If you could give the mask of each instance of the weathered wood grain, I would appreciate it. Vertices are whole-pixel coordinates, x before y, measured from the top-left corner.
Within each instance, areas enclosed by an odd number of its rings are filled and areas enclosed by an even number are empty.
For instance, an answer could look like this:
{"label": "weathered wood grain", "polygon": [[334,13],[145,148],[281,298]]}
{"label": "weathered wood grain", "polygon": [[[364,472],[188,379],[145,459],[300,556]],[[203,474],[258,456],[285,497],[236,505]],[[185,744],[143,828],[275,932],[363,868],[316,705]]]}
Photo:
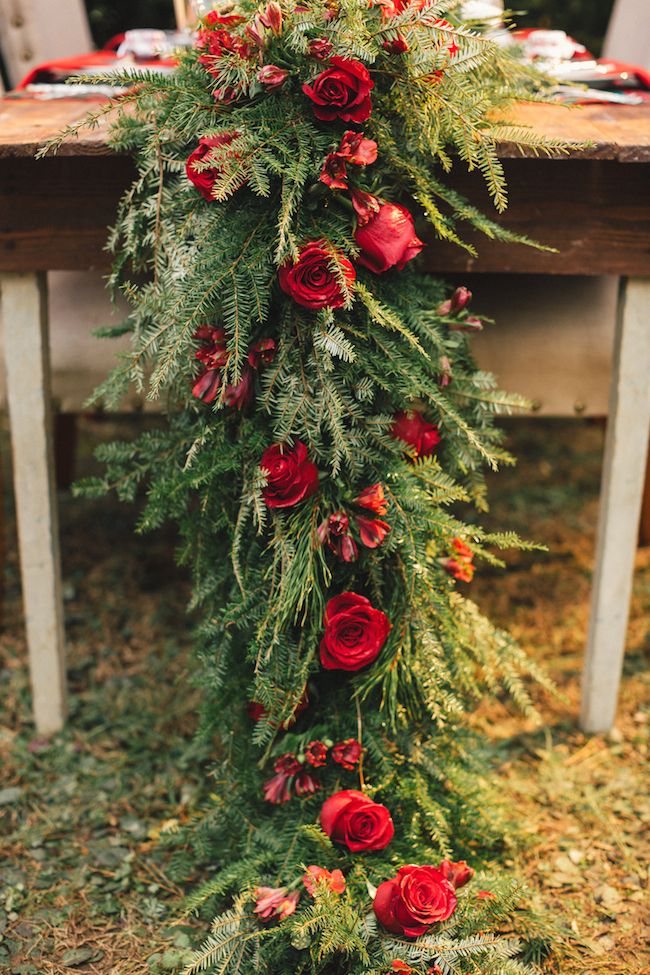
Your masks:
{"label": "weathered wood grain", "polygon": [[62,728],[66,711],[65,651],[61,591],[58,518],[52,450],[51,404],[46,284],[44,275],[1,273],[0,278],[1,304],[8,396],[13,452],[13,464],[23,600],[30,664],[34,718],[38,732],[46,737]]}
{"label": "weathered wood grain", "polygon": [[588,732],[607,732],[614,722],[619,684],[622,670],[647,452],[650,423],[650,329],[648,325],[648,309],[650,305],[650,278],[623,282],[615,348],[615,358],[605,452],[599,523],[588,642],[582,689],[581,727]]}

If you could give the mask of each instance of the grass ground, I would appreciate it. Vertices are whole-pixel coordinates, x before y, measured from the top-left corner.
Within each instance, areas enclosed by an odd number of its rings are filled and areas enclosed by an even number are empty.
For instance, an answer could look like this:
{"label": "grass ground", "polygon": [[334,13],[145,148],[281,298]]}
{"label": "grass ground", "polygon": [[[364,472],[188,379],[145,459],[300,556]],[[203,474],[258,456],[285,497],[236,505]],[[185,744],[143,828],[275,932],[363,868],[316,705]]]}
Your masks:
{"label": "grass ground", "polygon": [[[173,563],[171,534],[138,539],[132,535],[132,513],[111,501],[83,502],[61,497],[64,579],[72,711],[67,731],[48,742],[36,739],[29,721],[29,701],[14,530],[10,520],[4,628],[0,648],[0,972],[9,975],[63,975],[76,970],[95,975],[172,971],[188,947],[192,929],[172,924],[179,895],[173,860],[161,837],[177,822],[184,822],[206,789],[207,750],[192,741],[198,692],[191,687],[192,659],[184,611],[188,583]],[[564,919],[566,934],[548,970],[568,975],[639,975],[650,971],[650,908],[648,904],[650,802],[645,775],[648,755],[648,672],[642,669],[650,616],[650,549],[639,552],[624,682],[615,732],[587,739],[576,729],[581,661],[586,630],[603,429],[589,422],[533,421],[513,424],[509,436],[521,464],[492,480],[492,525],[513,527],[549,545],[548,555],[513,554],[509,572],[482,571],[471,588],[476,600],[554,674],[565,696],[559,701],[540,700],[545,722],[537,729],[496,702],[485,702],[475,718],[495,740],[504,795],[519,819],[526,842],[512,851],[513,866],[527,876],[537,901]],[[88,419],[83,424],[82,463],[97,440],[116,431]]]}

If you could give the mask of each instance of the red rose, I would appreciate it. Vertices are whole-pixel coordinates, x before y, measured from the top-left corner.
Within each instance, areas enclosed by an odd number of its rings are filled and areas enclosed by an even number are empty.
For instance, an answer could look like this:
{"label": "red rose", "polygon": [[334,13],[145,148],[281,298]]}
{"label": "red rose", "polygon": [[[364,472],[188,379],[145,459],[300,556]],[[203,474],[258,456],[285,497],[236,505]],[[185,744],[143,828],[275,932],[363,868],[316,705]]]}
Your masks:
{"label": "red rose", "polygon": [[314,494],[319,488],[318,470],[315,464],[309,460],[306,446],[300,440],[295,440],[293,447],[276,444],[268,448],[263,454],[260,465],[267,473],[267,483],[261,492],[268,508],[281,508],[292,507]]}
{"label": "red rose", "polygon": [[372,663],[377,657],[387,639],[391,625],[386,615],[373,607],[368,599],[353,592],[346,592],[329,600],[326,609],[324,619],[325,632],[320,645],[320,657],[323,668],[332,670],[356,671]]}
{"label": "red rose", "polygon": [[186,170],[187,176],[204,198],[209,201],[214,202],[214,198],[212,194],[213,187],[221,172],[217,167],[213,166],[197,170],[196,163],[201,163],[211,149],[215,147],[230,145],[239,134],[237,131],[221,133],[212,137],[202,137],[199,141],[199,145],[188,158],[186,164]]}
{"label": "red rose", "polygon": [[359,741],[353,738],[349,738],[334,745],[332,752],[332,760],[349,771],[353,771],[359,762],[362,752],[362,747]]}
{"label": "red rose", "polygon": [[417,457],[422,457],[431,455],[437,445],[442,441],[438,428],[424,419],[421,413],[417,411],[402,411],[395,416],[395,421],[392,427],[391,432],[394,437],[403,441],[414,448]]}
{"label": "red rose", "polygon": [[440,864],[439,869],[456,890],[468,883],[474,875],[475,871],[464,860],[455,862],[444,860]]}
{"label": "red rose", "polygon": [[320,121],[331,121],[338,119],[348,122],[359,123],[365,122],[371,115],[370,91],[375,86],[367,69],[361,62],[334,55],[330,60],[330,66],[315,78],[312,82],[303,84],[302,91],[312,100],[314,114]]}
{"label": "red rose", "polygon": [[399,869],[395,878],[384,882],[379,887],[375,896],[373,907],[379,923],[390,932],[409,937],[418,937],[426,933],[433,924],[447,919],[456,911],[457,899],[452,885],[441,870],[432,866],[421,866],[409,865]]}
{"label": "red rose", "polygon": [[340,268],[347,283],[347,288],[342,287],[340,279],[332,269],[334,254],[326,245],[324,241],[309,242],[302,248],[297,263],[288,263],[279,268],[279,282],[283,291],[304,307],[316,310],[328,307],[337,308],[343,306],[346,302],[350,288],[356,277],[355,271],[351,263],[340,254],[336,256],[336,262]]}
{"label": "red rose", "polygon": [[353,237],[362,250],[357,262],[376,273],[382,273],[394,267],[398,270],[402,270],[406,263],[416,257],[425,245],[416,235],[413,218],[408,210],[400,204],[387,203],[365,192],[352,190],[352,201],[359,220]]}
{"label": "red rose", "polygon": [[321,812],[321,824],[324,831],[333,841],[346,846],[352,852],[379,850],[384,849],[393,838],[394,828],[389,809],[375,802],[357,790],[344,790],[333,795],[324,802]]}

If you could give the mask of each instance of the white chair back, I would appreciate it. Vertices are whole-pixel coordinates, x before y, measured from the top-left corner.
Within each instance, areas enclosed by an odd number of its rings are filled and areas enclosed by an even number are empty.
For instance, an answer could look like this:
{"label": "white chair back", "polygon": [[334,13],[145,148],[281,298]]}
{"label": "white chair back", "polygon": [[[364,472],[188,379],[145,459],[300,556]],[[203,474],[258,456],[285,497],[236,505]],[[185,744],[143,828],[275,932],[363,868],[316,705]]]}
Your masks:
{"label": "white chair back", "polygon": [[604,56],[641,66],[650,71],[650,0],[616,0],[604,45]]}
{"label": "white chair back", "polygon": [[34,67],[46,61],[74,55],[91,50],[93,45],[83,0],[0,0],[0,46],[10,83],[14,87]]}

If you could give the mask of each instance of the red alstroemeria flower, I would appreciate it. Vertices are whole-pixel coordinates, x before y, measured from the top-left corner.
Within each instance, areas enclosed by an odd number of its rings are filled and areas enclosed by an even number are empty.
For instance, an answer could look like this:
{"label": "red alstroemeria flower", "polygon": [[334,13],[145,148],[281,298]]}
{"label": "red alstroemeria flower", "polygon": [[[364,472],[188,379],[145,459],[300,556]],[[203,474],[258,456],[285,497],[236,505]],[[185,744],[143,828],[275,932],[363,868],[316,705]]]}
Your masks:
{"label": "red alstroemeria flower", "polygon": [[303,882],[308,892],[312,897],[315,896],[319,883],[325,883],[328,888],[333,892],[339,894],[344,893],[346,886],[345,878],[341,870],[336,869],[331,872],[327,869],[316,865],[307,866],[306,872],[303,877]]}
{"label": "red alstroemeria flower", "polygon": [[254,912],[262,922],[268,922],[276,919],[281,920],[294,914],[300,895],[298,891],[289,893],[286,888],[259,887],[255,891],[256,904]]}
{"label": "red alstroemeria flower", "polygon": [[385,498],[384,489],[382,483],[376,483],[362,490],[358,496],[354,499],[354,503],[359,506],[372,511],[379,515],[385,515],[388,510],[388,505]]}

